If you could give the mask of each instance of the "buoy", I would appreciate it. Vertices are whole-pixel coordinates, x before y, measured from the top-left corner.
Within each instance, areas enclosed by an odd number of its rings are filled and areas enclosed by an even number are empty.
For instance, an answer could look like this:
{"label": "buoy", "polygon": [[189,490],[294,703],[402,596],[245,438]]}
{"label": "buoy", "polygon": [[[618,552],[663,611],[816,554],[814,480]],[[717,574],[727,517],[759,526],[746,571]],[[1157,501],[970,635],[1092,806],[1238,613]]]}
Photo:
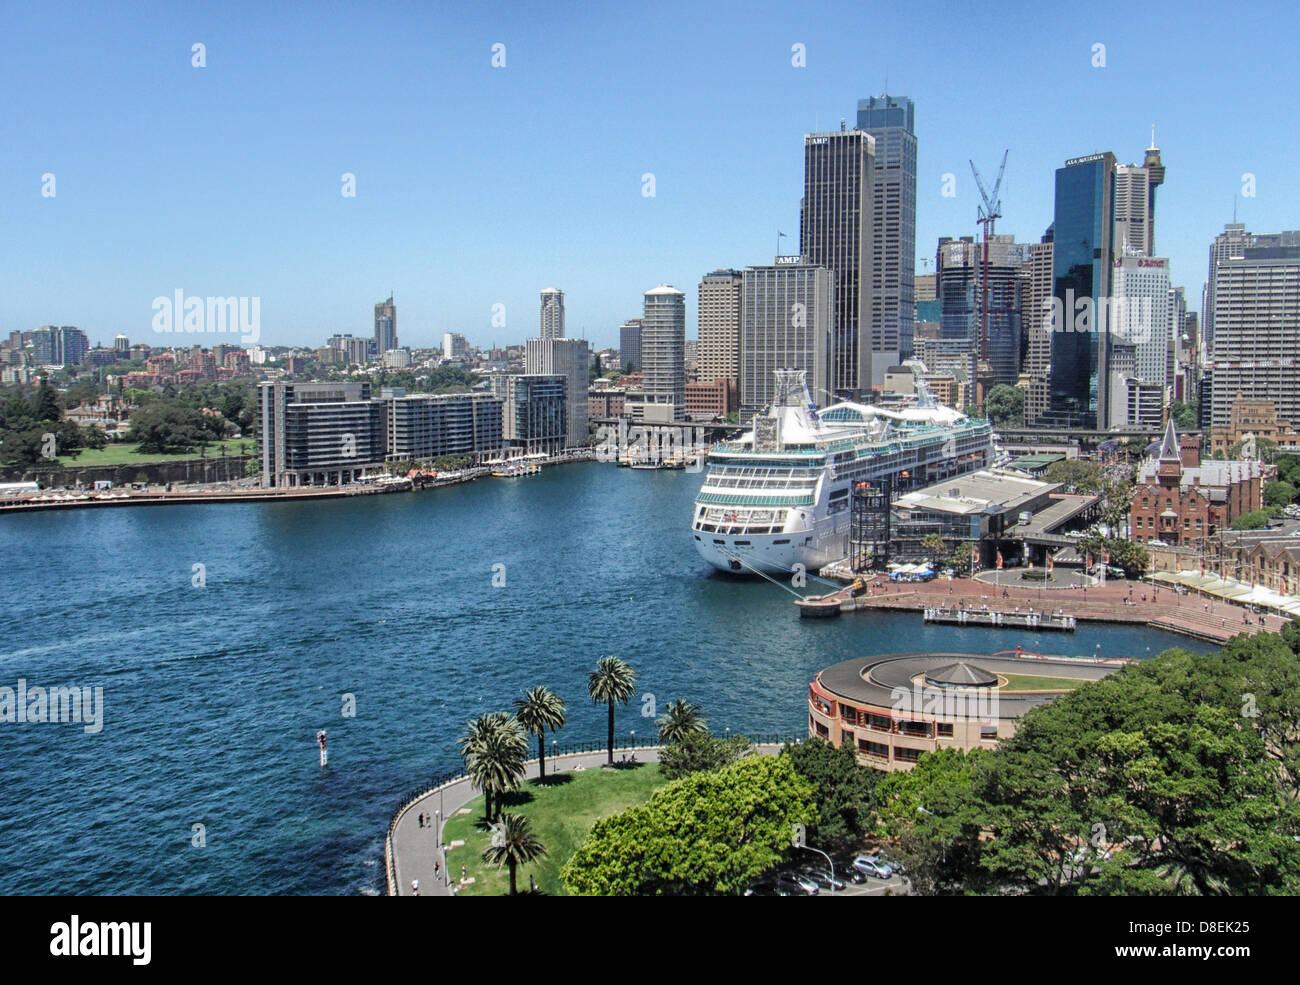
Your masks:
{"label": "buoy", "polygon": [[328,761],[326,732],[323,728],[316,733],[316,739],[319,749],[320,766],[325,767]]}

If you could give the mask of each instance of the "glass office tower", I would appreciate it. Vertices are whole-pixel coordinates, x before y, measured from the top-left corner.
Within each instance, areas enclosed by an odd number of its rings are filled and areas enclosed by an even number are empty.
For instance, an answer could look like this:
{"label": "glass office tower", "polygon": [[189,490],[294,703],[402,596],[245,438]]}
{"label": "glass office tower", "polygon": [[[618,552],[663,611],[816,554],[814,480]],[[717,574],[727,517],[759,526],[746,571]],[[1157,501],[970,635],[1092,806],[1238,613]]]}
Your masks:
{"label": "glass office tower", "polygon": [[1114,195],[1117,162],[1114,154],[1107,152],[1069,160],[1056,171],[1053,267],[1053,316],[1051,348],[1050,423],[1072,427],[1105,429],[1108,425],[1108,335],[1104,321],[1110,291],[1110,274],[1113,257]]}

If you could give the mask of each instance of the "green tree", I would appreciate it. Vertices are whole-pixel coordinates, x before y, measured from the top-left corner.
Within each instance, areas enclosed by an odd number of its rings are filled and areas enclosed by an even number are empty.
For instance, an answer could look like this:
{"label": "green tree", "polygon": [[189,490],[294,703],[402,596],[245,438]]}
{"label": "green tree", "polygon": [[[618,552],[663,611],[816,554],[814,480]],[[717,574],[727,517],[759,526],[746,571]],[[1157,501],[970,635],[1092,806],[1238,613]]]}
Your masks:
{"label": "green tree", "polygon": [[979,864],[984,845],[981,835],[990,818],[990,809],[980,793],[980,769],[994,753],[980,749],[967,753],[950,748],[924,754],[911,770],[890,772],[875,786],[876,816],[896,842],[914,891],[922,895],[944,895],[978,890],[987,884],[987,875]]}
{"label": "green tree", "polygon": [[788,757],[748,756],[715,771],[698,772],[664,785],[644,804],[596,821],[586,839],[560,871],[567,888],[576,895],[615,896],[654,895],[739,895],[756,876],[778,864],[789,849],[794,824],[812,824],[816,815],[811,786],[797,773]]}
{"label": "green tree", "polygon": [[1062,483],[1082,494],[1093,494],[1102,492],[1106,485],[1104,476],[1100,465],[1075,459],[1056,462],[1049,466],[1044,473],[1044,480],[1051,483]]}
{"label": "green tree", "polygon": [[1020,426],[1023,422],[1025,391],[1021,388],[1004,384],[1000,384],[991,388],[985,399],[985,410],[990,421],[996,426]]}
{"label": "green tree", "polygon": [[557,731],[566,724],[566,706],[564,700],[547,688],[538,686],[525,691],[523,698],[516,700],[516,718],[525,731],[537,737],[540,780],[545,778],[545,735],[547,730]]}
{"label": "green tree", "polygon": [[1174,400],[1171,404],[1171,415],[1176,429],[1180,432],[1195,431],[1199,426],[1199,408],[1197,402],[1182,402]]}
{"label": "green tree", "polygon": [[1297,488],[1288,481],[1274,481],[1266,484],[1264,491],[1264,502],[1266,506],[1275,507],[1285,506],[1295,501],[1297,494]]}
{"label": "green tree", "polygon": [[546,856],[546,848],[532,833],[529,817],[513,813],[504,813],[493,825],[490,844],[482,853],[483,861],[490,864],[507,866],[509,875],[509,895],[517,896],[516,870],[519,865],[531,863]]}
{"label": "green tree", "polygon": [[1229,525],[1230,529],[1235,531],[1264,529],[1273,514],[1268,510],[1255,510],[1243,514],[1234,519]]}
{"label": "green tree", "polygon": [[42,376],[34,399],[33,415],[36,420],[42,422],[53,422],[62,420],[63,412],[58,399],[58,392],[51,384],[48,376]]}
{"label": "green tree", "polygon": [[504,712],[493,712],[466,723],[466,728],[458,742],[470,781],[484,793],[486,819],[491,822],[500,808],[500,802],[505,793],[517,789],[525,773],[525,758],[527,750],[527,738],[517,719]]}
{"label": "green tree", "polygon": [[687,733],[660,750],[659,759],[661,773],[669,779],[676,779],[695,772],[715,770],[750,754],[753,747],[745,736],[716,737],[705,731]]}
{"label": "green tree", "polygon": [[689,734],[708,732],[707,724],[702,716],[702,709],[700,705],[688,702],[683,699],[669,701],[664,714],[657,719],[659,741],[665,745],[677,742]]}
{"label": "green tree", "polygon": [[811,784],[817,809],[817,817],[807,830],[808,842],[819,848],[843,849],[859,841],[872,825],[871,809],[874,803],[874,790],[882,774],[858,765],[853,749],[847,745],[837,748],[818,738],[813,738],[795,745],[786,745],[781,755],[789,758],[797,773]]}
{"label": "green tree", "polygon": [[131,417],[131,428],[127,439],[137,442],[139,452],[149,454],[166,454],[189,450],[207,440],[210,434],[201,413],[174,400],[151,402],[139,408]]}
{"label": "green tree", "polygon": [[635,671],[619,657],[610,655],[599,657],[595,670],[588,674],[588,692],[593,703],[606,702],[608,707],[608,765],[613,766],[613,758],[616,703],[626,704],[635,693],[637,676]]}

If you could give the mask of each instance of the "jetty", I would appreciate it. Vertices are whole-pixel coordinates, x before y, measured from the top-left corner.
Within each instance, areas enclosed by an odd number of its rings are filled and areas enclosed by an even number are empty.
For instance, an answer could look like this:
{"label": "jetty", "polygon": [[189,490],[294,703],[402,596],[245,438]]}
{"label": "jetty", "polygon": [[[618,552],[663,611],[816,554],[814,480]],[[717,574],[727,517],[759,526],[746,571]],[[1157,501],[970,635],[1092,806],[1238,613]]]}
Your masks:
{"label": "jetty", "polygon": [[928,606],[923,609],[923,621],[941,624],[1025,628],[1035,630],[1076,631],[1077,617],[1062,613],[1041,612],[1033,609],[1022,612],[1018,610],[1009,612],[995,609],[940,606]]}

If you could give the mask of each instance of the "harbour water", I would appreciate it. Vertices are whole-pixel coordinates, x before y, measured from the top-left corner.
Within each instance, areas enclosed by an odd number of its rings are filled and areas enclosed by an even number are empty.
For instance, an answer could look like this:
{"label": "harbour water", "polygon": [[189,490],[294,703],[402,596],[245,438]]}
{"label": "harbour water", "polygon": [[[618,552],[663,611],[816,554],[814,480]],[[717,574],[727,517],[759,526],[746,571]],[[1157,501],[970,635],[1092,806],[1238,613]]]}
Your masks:
{"label": "harbour water", "polygon": [[[455,740],[468,717],[509,706],[525,687],[544,683],[568,701],[570,721],[559,742],[602,739],[605,713],[586,698],[586,673],[600,654],[617,653],[639,670],[641,694],[617,716],[618,741],[644,740],[654,732],[644,697],[698,701],[715,731],[804,734],[807,683],[818,669],[852,656],[928,648],[983,653],[1022,646],[1047,653],[1147,657],[1174,645],[1201,653],[1207,645],[1153,630],[1081,624],[1074,635],[924,624],[919,613],[855,613],[836,620],[801,620],[788,594],[773,584],[715,574],[694,550],[687,524],[700,475],[580,463],[520,479],[497,479],[416,494],[306,502],[124,508],[8,516],[0,520],[5,610],[0,685],[103,687],[103,731],[90,735],[78,724],[0,723],[0,893],[380,893],[383,888],[383,834],[398,794],[457,763]],[[319,767],[315,732],[329,730],[329,766]],[[344,715],[348,695],[355,697],[355,718]]]}

